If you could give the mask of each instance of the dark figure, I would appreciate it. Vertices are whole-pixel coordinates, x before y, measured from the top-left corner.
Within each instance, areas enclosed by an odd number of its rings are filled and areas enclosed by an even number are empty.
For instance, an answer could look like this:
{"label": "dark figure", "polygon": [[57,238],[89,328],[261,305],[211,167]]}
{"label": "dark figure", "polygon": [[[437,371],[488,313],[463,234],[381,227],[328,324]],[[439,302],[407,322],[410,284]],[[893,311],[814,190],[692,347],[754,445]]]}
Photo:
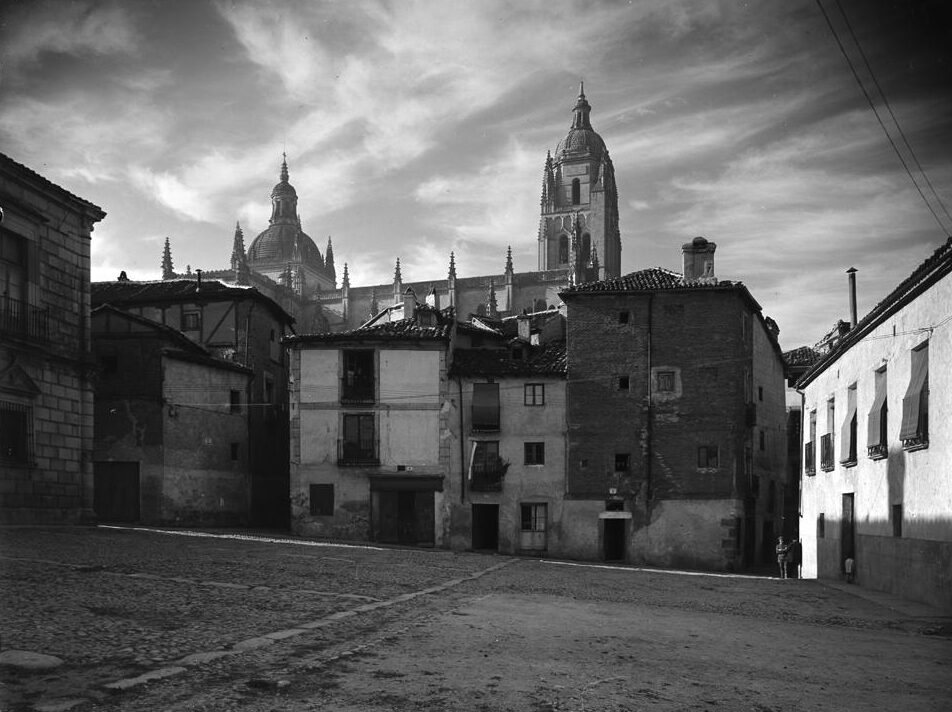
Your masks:
{"label": "dark figure", "polygon": [[792,568],[792,577],[798,579],[800,578],[800,565],[802,561],[802,546],[800,540],[794,540],[788,544],[787,562]]}
{"label": "dark figure", "polygon": [[787,566],[789,549],[789,545],[785,544],[782,535],[778,540],[775,551],[776,551],[778,565],[780,570],[780,576],[783,580],[787,578]]}

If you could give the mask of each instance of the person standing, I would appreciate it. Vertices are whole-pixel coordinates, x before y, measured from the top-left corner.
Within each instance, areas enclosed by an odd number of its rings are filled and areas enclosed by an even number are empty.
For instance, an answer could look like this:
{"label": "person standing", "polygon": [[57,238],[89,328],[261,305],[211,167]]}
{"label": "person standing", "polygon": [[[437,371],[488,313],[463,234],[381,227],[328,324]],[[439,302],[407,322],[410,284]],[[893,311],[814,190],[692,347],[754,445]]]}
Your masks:
{"label": "person standing", "polygon": [[787,578],[787,559],[789,550],[789,546],[784,541],[783,537],[779,536],[775,551],[776,551],[778,565],[780,570],[780,578],[785,579]]}

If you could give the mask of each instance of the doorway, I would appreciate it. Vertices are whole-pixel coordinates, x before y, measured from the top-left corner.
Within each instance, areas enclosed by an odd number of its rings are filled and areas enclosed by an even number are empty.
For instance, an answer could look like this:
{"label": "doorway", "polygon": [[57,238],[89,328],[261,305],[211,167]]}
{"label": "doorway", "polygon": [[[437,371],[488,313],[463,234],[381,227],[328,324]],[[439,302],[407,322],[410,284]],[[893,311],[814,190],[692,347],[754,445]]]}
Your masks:
{"label": "doorway", "polygon": [[434,522],[434,496],[432,491],[381,491],[378,498],[377,541],[396,544],[422,546],[431,546],[435,543]]}
{"label": "doorway", "polygon": [[855,559],[855,537],[854,514],[854,493],[842,494],[841,542],[841,570],[845,572],[845,562],[847,558]]}
{"label": "doorway", "polygon": [[602,520],[604,525],[603,536],[603,552],[605,561],[621,561],[625,560],[626,552],[625,539],[626,523],[627,519],[617,518],[607,518]]}
{"label": "doorway", "polygon": [[498,551],[499,504],[472,504],[472,550],[487,550]]}
{"label": "doorway", "polygon": [[94,488],[93,507],[98,520],[112,522],[138,522],[140,518],[140,495],[139,462],[118,462],[104,461],[94,463]]}

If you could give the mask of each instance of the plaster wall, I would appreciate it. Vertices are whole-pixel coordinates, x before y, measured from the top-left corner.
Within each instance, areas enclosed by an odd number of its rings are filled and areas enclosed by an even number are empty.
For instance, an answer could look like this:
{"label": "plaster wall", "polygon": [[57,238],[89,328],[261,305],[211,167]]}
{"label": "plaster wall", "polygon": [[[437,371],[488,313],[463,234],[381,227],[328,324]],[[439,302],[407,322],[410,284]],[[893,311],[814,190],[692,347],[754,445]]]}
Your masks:
{"label": "plaster wall", "polygon": [[[816,446],[815,476],[802,471],[801,537],[804,555],[803,568],[804,577],[833,578],[842,576],[842,530],[843,494],[853,494],[856,547],[856,579],[859,584],[948,607],[952,601],[952,569],[947,565],[952,552],[952,483],[948,476],[948,463],[952,461],[952,326],[948,319],[948,305],[952,303],[952,278],[947,276],[883,322],[831,364],[805,387],[804,419],[807,424],[812,410],[817,414],[817,439],[829,430],[835,434],[835,466],[829,473],[820,468],[819,441]],[[903,399],[910,380],[912,349],[929,339],[929,446],[923,450],[905,451],[899,439]],[[875,396],[875,371],[886,366],[888,456],[874,461],[867,453],[869,411]],[[855,382],[857,391],[857,465],[848,467],[839,462],[841,430],[846,414],[847,390]],[[826,402],[835,398],[835,421],[828,424]],[[893,505],[902,505],[902,522],[895,522]],[[809,427],[805,427],[800,451],[810,438]],[[934,570],[932,574],[920,576],[916,572]]]}

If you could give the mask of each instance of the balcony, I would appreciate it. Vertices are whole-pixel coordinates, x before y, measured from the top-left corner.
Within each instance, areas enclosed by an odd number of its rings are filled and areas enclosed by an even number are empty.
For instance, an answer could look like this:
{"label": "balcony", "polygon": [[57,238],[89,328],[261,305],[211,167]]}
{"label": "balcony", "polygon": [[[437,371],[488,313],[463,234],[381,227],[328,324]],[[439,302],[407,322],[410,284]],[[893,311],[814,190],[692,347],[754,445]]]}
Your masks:
{"label": "balcony", "polygon": [[44,342],[49,340],[49,310],[36,308],[23,301],[12,299],[7,296],[0,296],[0,333],[16,335],[26,338]]}
{"label": "balcony", "polygon": [[371,378],[359,378],[345,377],[341,379],[340,402],[345,405],[371,405],[375,403],[375,381]]}
{"label": "balcony", "polygon": [[500,429],[500,411],[499,406],[473,405],[471,408],[471,428],[473,432],[498,432]]}
{"label": "balcony", "polygon": [[828,433],[821,436],[821,469],[826,472],[832,471],[835,467],[834,446],[834,439],[832,433]]}
{"label": "balcony", "polygon": [[805,444],[804,453],[804,462],[805,474],[809,476],[814,476],[816,472],[815,447],[815,443],[811,441]]}
{"label": "balcony", "polygon": [[470,482],[470,490],[477,492],[498,492],[502,490],[504,476],[506,469],[498,467],[490,469],[478,469],[474,467],[472,478]]}
{"label": "balcony", "polygon": [[378,445],[377,441],[367,442],[363,442],[347,440],[338,440],[338,447],[337,464],[341,466],[376,466],[380,464]]}
{"label": "balcony", "polygon": [[869,459],[878,460],[886,458],[888,455],[888,450],[887,445],[880,443],[867,448]]}

